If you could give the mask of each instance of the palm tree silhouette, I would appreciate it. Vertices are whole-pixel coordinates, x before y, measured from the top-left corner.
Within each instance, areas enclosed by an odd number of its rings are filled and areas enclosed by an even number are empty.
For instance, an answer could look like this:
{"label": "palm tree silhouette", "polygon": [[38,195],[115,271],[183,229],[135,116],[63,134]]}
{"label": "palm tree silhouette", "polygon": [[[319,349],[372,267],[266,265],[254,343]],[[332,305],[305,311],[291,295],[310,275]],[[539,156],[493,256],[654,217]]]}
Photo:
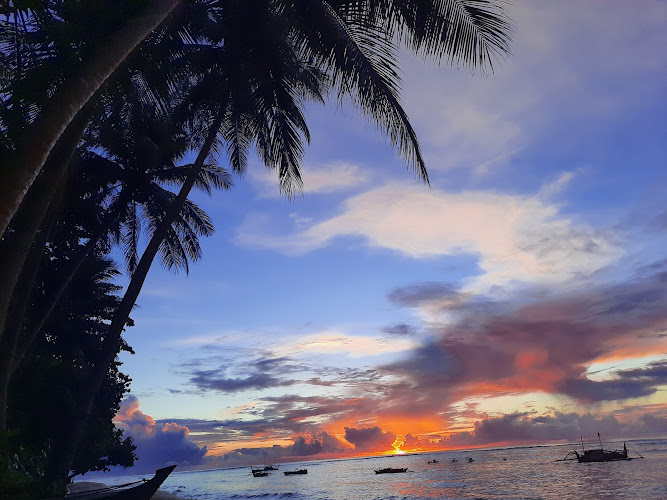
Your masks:
{"label": "palm tree silhouette", "polygon": [[[75,56],[74,72],[61,71],[48,82],[50,99],[33,102],[22,96],[23,120],[0,120],[3,130],[2,191],[0,198],[0,234],[4,231],[31,183],[64,142],[61,165],[69,164],[67,152],[87,128],[90,144],[98,144],[113,156],[90,149],[83,159],[92,173],[96,165],[115,180],[99,193],[105,201],[101,219],[113,221],[110,241],[122,244],[132,278],[114,314],[98,361],[85,389],[81,412],[67,445],[57,453],[52,472],[55,476],[66,477],[106,366],[113,363],[124,328],[155,256],[162,251],[164,264],[187,268],[187,259],[200,256],[195,236],[209,230],[204,218],[186,201],[191,189],[212,173],[206,161],[212,151],[225,149],[233,170],[243,172],[249,151],[254,148],[267,167],[277,169],[281,190],[290,197],[302,188],[300,165],[309,133],[303,110],[307,101],[349,100],[384,133],[421,180],[429,182],[417,138],[399,99],[398,49],[405,48],[422,56],[478,68],[492,67],[492,61],[508,51],[509,22],[499,2],[479,0],[203,0],[150,0],[143,7],[126,13],[115,11],[106,36],[96,36],[90,44],[64,41],[65,53]],[[122,131],[103,121],[108,104],[121,106],[128,79],[142,83],[151,104],[168,118],[164,125],[176,152],[181,137],[199,152],[193,164],[177,173],[161,161],[170,143],[143,131],[140,119]],[[46,213],[59,183],[42,182],[43,190],[30,197],[25,211],[39,204]],[[16,74],[0,92],[6,109],[22,95],[14,90],[27,81],[17,66]],[[6,342],[5,311],[15,287],[10,282],[0,295],[0,342]],[[183,182],[177,195],[161,188],[171,175]],[[136,246],[143,227],[150,238],[140,258]],[[152,71],[141,77],[137,61],[151,62]],[[19,258],[12,272],[17,276],[26,260]],[[0,408],[0,432],[3,428],[4,408]],[[62,2],[62,6],[76,9],[76,3]],[[28,250],[14,249],[21,258]],[[132,51],[132,58],[116,71]],[[0,376],[0,407],[2,403],[2,380]],[[42,13],[27,12],[38,19]]]}

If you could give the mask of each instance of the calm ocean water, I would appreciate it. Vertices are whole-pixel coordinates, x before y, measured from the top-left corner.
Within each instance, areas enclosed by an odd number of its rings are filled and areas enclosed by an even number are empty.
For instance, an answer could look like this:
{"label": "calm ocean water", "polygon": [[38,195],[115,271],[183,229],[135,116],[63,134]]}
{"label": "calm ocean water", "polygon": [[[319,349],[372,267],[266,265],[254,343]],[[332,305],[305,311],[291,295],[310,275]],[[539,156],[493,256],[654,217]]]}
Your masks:
{"label": "calm ocean water", "polygon": [[[447,452],[284,464],[271,475],[263,478],[253,478],[248,469],[233,469],[172,473],[162,488],[183,497],[205,500],[242,499],[338,500],[459,499],[659,499],[667,499],[667,440],[639,440],[626,442],[632,455],[637,451],[646,458],[619,462],[582,464],[575,461],[555,462],[573,449],[573,445],[523,448]],[[389,467],[409,467],[407,473],[375,475],[374,468]],[[282,471],[307,466],[308,475],[285,476]],[[605,444],[610,448],[622,448],[623,442]],[[474,463],[466,463],[465,457],[473,457]],[[437,464],[426,464],[435,457]],[[458,463],[450,463],[453,458],[459,459]]]}

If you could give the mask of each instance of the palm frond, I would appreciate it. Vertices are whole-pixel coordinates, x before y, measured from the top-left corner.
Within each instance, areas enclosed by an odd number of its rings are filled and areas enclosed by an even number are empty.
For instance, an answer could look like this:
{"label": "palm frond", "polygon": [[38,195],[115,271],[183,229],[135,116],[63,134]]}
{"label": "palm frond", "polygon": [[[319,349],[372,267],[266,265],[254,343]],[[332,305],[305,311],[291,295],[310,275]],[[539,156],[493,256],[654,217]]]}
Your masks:
{"label": "palm frond", "polygon": [[299,48],[307,57],[312,58],[329,73],[341,96],[346,96],[372,119],[397,149],[400,156],[404,158],[424,182],[428,183],[428,175],[416,134],[399,102],[400,78],[398,74],[396,50],[391,40],[378,26],[358,18],[344,19],[326,2],[312,2],[298,14],[312,20],[310,24],[302,23],[299,27],[302,31],[298,39],[303,40]]}

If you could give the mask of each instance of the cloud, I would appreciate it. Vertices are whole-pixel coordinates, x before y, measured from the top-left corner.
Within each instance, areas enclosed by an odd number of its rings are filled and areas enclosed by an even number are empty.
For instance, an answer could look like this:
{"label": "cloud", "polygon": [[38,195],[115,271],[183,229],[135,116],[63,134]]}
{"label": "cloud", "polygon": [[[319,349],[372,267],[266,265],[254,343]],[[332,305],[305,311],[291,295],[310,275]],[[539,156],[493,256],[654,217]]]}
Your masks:
{"label": "cloud", "polygon": [[189,382],[199,388],[206,390],[213,390],[230,393],[244,391],[254,389],[258,390],[276,387],[293,385],[294,381],[286,380],[282,380],[264,373],[254,374],[246,377],[234,378],[226,378],[221,376],[220,370],[193,370]]}
{"label": "cloud", "polygon": [[349,451],[349,447],[334,436],[324,431],[313,434],[308,434],[295,437],[291,445],[276,445],[261,447],[247,447],[237,448],[218,457],[211,458],[211,464],[218,466],[239,466],[257,464],[265,464],[288,460],[292,461],[316,458],[325,458],[333,456],[338,456],[342,453]]}
{"label": "cloud", "polygon": [[615,371],[611,380],[595,381],[587,379],[564,379],[559,388],[560,392],[570,395],[578,400],[590,402],[636,398],[653,394],[657,391],[659,386],[667,385],[667,360],[652,362],[646,367]]}
{"label": "cloud", "polygon": [[136,453],[138,459],[130,472],[135,473],[151,472],[158,468],[173,464],[186,467],[202,464],[207,451],[206,446],[200,447],[188,439],[189,428],[174,422],[156,422],[153,418],[139,410],[139,400],[133,395],[128,395],[122,401],[118,412],[113,421],[117,428],[122,429],[125,435],[131,436],[135,445],[137,446]]}
{"label": "cloud", "polygon": [[440,301],[449,297],[455,297],[459,296],[459,288],[455,285],[447,283],[429,282],[400,287],[396,287],[387,294],[387,298],[391,301],[406,306],[416,307],[435,298]]}
{"label": "cloud", "polygon": [[[358,165],[342,161],[338,161],[325,164],[316,165],[308,164],[302,169],[302,176],[305,194],[324,194],[347,190],[358,187],[366,182],[367,178]],[[257,168],[250,171],[250,175],[254,184],[259,187],[262,196],[278,198],[282,196],[278,188],[279,184],[276,171]]]}
{"label": "cloud", "polygon": [[[667,368],[664,360],[655,361],[644,368],[618,369],[603,380],[587,378],[586,370],[592,363],[613,359],[641,358],[646,356],[664,354],[664,330],[667,319],[667,289],[664,285],[665,265],[646,266],[628,281],[586,285],[576,289],[555,290],[548,288],[531,287],[529,294],[518,294],[506,300],[473,297],[465,292],[458,298],[450,286],[415,285],[393,290],[390,296],[401,305],[429,309],[431,338],[403,359],[383,366],[380,370],[410,381],[410,387],[440,395],[441,401],[452,402],[463,396],[539,392],[566,396],[582,402],[624,400],[651,395],[667,382]],[[440,322],[434,319],[439,312],[450,321]],[[402,395],[393,393],[392,399],[397,400]]]}
{"label": "cloud", "polygon": [[237,359],[237,363],[227,360],[215,368],[209,369],[205,367],[210,363],[219,362],[221,357],[213,355],[208,358],[195,359],[179,365],[179,372],[188,379],[189,383],[201,391],[211,390],[226,393],[235,393],[253,390],[260,391],[273,388],[294,386],[298,384],[316,386],[344,386],[352,384],[362,384],[364,379],[369,379],[376,375],[372,370],[360,370],[355,368],[313,365],[303,361],[296,361],[292,357],[279,355],[288,352],[295,356],[304,353],[347,353],[350,357],[375,356],[389,352],[406,351],[414,346],[416,342],[404,340],[350,338],[325,336],[305,339],[294,346],[277,346],[274,352],[243,353],[251,359],[244,362]]}
{"label": "cloud", "polygon": [[548,199],[555,196],[565,189],[565,188],[572,180],[576,176],[575,172],[562,172],[557,179],[550,183],[545,185],[541,188],[539,193],[539,197],[543,199]]}
{"label": "cloud", "polygon": [[467,71],[450,70],[420,61],[401,61],[405,71],[404,102],[421,142],[432,176],[443,170],[450,176],[452,168],[465,169],[477,176],[483,176],[507,174],[509,161],[520,152],[533,148],[547,148],[554,153],[578,140],[588,144],[592,133],[617,120],[627,120],[628,111],[654,102],[663,93],[665,56],[650,49],[667,44],[664,28],[664,7],[656,1],[641,2],[642,8],[627,2],[605,2],[605,23],[599,23],[600,3],[568,1],[553,3],[522,1],[508,7],[509,14],[515,22],[511,55],[507,63],[496,66],[492,76],[482,78]]}
{"label": "cloud", "polygon": [[416,328],[408,324],[402,323],[393,325],[382,328],[382,332],[395,337],[399,337],[414,336],[417,332]]}
{"label": "cloud", "polygon": [[[473,432],[454,433],[437,441],[436,445],[477,446],[504,443],[522,444],[566,441],[575,442],[582,436],[590,439],[596,436],[598,432],[606,439],[626,439],[638,436],[659,436],[667,426],[667,418],[647,415],[633,422],[621,422],[614,415],[603,416],[587,414],[553,412],[552,414],[537,415],[525,413],[516,413],[484,419],[475,423]],[[644,426],[647,422],[651,426],[650,433]]]}
{"label": "cloud", "polygon": [[555,412],[542,414],[523,412],[509,414],[481,419],[475,422],[472,430],[448,433],[447,435],[420,435],[407,434],[404,439],[403,450],[435,450],[507,445],[524,445],[540,443],[578,442],[582,436],[585,440],[596,439],[598,431],[606,440],[629,439],[640,436],[649,437],[662,436],[667,428],[667,417],[647,414],[633,421],[624,422],[611,415],[594,415],[590,413],[573,413]]}
{"label": "cloud", "polygon": [[397,436],[388,431],[384,432],[379,426],[368,428],[353,428],[345,427],[345,439],[354,445],[354,450],[368,453],[373,452],[379,452],[388,451],[393,449],[392,444],[396,439]]}
{"label": "cloud", "polygon": [[[310,370],[307,365],[296,363],[290,356],[280,356],[251,347],[250,352],[238,349],[231,355],[218,353],[214,346],[208,346],[207,351],[209,355],[179,364],[180,372],[188,378],[190,383],[200,390],[212,390],[225,393],[234,393],[252,390],[261,390],[279,387],[285,387],[297,384],[298,380],[285,378],[285,374],[302,372]],[[216,368],[205,368],[213,363],[219,364]],[[225,351],[228,351],[227,346],[223,346]]]}
{"label": "cloud", "polygon": [[237,232],[237,242],[246,245],[268,247],[290,254],[301,254],[329,244],[339,236],[355,236],[363,238],[369,246],[389,249],[416,259],[468,254],[478,256],[478,265],[483,273],[477,277],[478,287],[515,281],[558,282],[589,274],[615,261],[622,254],[603,233],[560,215],[557,206],[547,203],[536,196],[508,195],[482,191],[446,192],[441,190],[390,184],[347,199],[339,215],[313,224],[304,230],[286,235],[271,234],[267,220],[247,218]]}
{"label": "cloud", "polygon": [[337,353],[345,353],[352,357],[375,356],[388,353],[399,352],[412,348],[416,343],[406,339],[388,339],[350,335],[343,332],[331,330],[302,337],[296,342],[276,347],[273,352],[280,353],[299,353],[303,352],[332,354]]}

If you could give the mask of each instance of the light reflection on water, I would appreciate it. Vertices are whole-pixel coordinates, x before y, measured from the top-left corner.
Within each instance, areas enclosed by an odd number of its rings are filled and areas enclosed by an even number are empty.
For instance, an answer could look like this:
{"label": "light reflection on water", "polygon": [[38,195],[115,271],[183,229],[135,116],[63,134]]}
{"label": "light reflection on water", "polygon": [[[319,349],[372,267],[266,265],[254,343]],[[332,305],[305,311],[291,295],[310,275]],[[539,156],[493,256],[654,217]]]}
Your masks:
{"label": "light reflection on water", "polygon": [[[465,452],[449,452],[289,464],[281,468],[308,467],[308,475],[285,477],[280,470],[265,478],[252,478],[247,468],[183,473],[173,473],[162,488],[186,498],[206,500],[258,498],[288,498],[294,500],[377,500],[462,499],[556,499],[560,500],[607,499],[650,499],[667,498],[667,440],[628,441],[628,448],[644,454],[646,459],[616,462],[580,464],[575,461],[559,462],[573,446],[558,446],[501,450],[476,450]],[[407,473],[375,475],[373,469],[386,466],[410,468]],[[473,457],[475,461],[467,464],[465,456]],[[426,464],[435,457],[440,463]],[[460,459],[458,463],[450,463],[453,457]]]}

